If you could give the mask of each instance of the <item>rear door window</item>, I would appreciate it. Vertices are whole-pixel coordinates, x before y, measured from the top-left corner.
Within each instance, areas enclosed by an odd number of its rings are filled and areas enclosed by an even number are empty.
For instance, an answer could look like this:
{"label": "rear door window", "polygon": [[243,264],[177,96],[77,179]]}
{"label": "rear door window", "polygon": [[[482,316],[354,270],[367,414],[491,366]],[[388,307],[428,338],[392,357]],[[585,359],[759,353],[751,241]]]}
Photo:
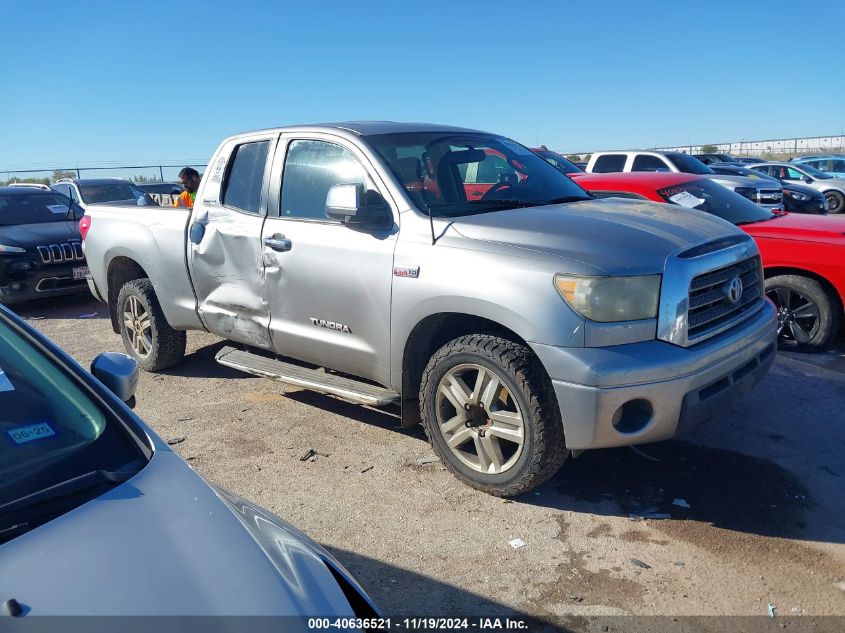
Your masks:
{"label": "rear door window", "polygon": [[627,156],[623,154],[611,154],[599,156],[594,163],[592,171],[595,173],[603,173],[622,172],[624,169]]}
{"label": "rear door window", "polygon": [[248,213],[261,214],[261,196],[270,142],[266,140],[241,144],[235,148],[228,175],[224,187],[222,197],[222,204]]}
{"label": "rear door window", "polygon": [[647,155],[639,155],[633,160],[632,171],[642,171],[655,172],[659,171],[668,172],[670,169],[663,160],[655,156]]}

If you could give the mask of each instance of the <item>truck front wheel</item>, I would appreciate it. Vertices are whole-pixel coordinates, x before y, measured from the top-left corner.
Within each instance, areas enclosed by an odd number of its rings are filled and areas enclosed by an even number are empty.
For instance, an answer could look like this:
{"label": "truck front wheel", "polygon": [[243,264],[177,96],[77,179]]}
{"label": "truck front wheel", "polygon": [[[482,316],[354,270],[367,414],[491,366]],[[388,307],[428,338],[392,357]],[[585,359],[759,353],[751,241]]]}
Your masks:
{"label": "truck front wheel", "polygon": [[472,487],[497,496],[507,497],[519,495],[543,483],[560,468],[567,456],[560,413],[551,384],[532,352],[523,345],[491,335],[467,335],[447,343],[432,356],[423,373],[420,392],[420,405],[423,424],[432,447],[453,474]]}
{"label": "truck front wheel", "polygon": [[136,359],[143,370],[150,372],[155,372],[178,364],[184,357],[186,345],[186,333],[172,328],[166,320],[162,311],[150,280],[143,278],[129,281],[122,287],[117,300],[118,317],[121,336],[128,353]]}

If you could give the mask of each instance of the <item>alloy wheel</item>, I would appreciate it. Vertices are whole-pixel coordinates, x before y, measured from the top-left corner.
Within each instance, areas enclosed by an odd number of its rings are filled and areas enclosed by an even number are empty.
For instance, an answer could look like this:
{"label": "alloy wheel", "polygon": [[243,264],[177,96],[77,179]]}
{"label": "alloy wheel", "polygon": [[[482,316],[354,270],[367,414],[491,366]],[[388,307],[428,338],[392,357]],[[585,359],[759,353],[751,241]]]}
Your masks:
{"label": "alloy wheel", "polygon": [[130,345],[136,354],[141,357],[145,357],[149,355],[152,349],[152,326],[150,317],[143,303],[135,296],[129,296],[124,303],[123,310],[123,321],[129,341]]}
{"label": "alloy wheel", "polygon": [[791,347],[805,346],[811,341],[818,331],[820,326],[820,310],[814,301],[797,291],[787,286],[776,286],[767,290],[767,295],[774,303],[777,309],[778,319],[778,326],[777,330],[779,342],[783,345]]}
{"label": "alloy wheel", "polygon": [[463,364],[450,369],[438,383],[435,407],[438,426],[450,450],[465,465],[478,472],[488,474],[501,474],[514,466],[522,453],[525,437],[525,428],[523,412],[501,377],[495,372],[478,364]]}

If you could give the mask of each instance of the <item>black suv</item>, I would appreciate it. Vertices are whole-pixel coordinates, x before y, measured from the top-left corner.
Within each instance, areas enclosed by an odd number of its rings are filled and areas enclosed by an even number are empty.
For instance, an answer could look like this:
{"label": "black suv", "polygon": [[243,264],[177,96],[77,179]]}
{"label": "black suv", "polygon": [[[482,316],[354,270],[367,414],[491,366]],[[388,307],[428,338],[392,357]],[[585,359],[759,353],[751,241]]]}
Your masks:
{"label": "black suv", "polygon": [[0,303],[9,304],[42,297],[88,292],[86,277],[88,270],[83,253],[78,224],[83,212],[62,193],[31,188],[0,187]]}

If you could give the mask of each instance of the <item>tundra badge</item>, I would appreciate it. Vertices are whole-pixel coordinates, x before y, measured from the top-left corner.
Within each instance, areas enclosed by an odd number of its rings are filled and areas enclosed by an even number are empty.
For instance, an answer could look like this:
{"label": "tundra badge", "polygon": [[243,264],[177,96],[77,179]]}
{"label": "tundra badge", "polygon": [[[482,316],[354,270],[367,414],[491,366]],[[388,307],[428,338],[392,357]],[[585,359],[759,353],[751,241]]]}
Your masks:
{"label": "tundra badge", "polygon": [[309,319],[313,325],[346,333],[351,333],[350,329],[347,325],[340,323],[312,317]]}

